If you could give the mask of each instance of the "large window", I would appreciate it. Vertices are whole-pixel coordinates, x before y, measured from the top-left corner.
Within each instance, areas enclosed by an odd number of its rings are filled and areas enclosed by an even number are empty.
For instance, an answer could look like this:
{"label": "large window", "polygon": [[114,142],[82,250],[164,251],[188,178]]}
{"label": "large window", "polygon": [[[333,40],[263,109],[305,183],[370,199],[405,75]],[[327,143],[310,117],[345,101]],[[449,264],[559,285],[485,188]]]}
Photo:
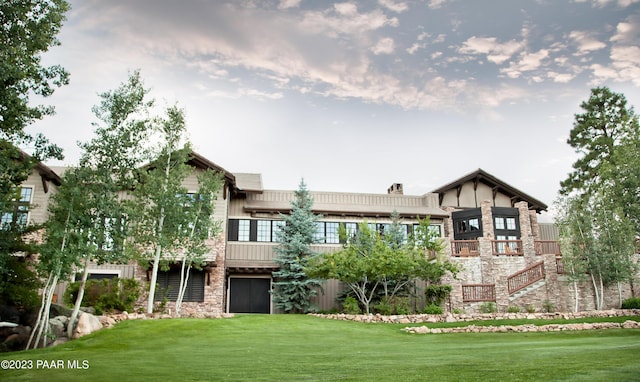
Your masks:
{"label": "large window", "polygon": [[[176,301],[178,296],[180,281],[180,269],[171,269],[167,271],[158,271],[157,279],[158,289],[158,293],[155,294],[155,301],[160,301],[166,298],[169,301]],[[186,302],[200,302],[204,301],[204,294],[205,276],[204,271],[191,268],[183,301]]]}
{"label": "large window", "polygon": [[480,208],[461,211],[456,211],[452,213],[452,216],[454,228],[454,240],[475,240],[479,237],[483,236],[482,217]]}
{"label": "large window", "polygon": [[[230,219],[228,227],[228,241],[234,241],[257,242],[278,242],[278,236],[285,226],[285,221],[279,220]],[[320,221],[315,223],[314,240],[320,244],[338,244],[342,242],[339,233],[341,224],[345,229],[348,238],[352,238],[357,234],[359,222],[352,222]],[[371,230],[382,235],[389,231],[391,223],[368,223]],[[402,224],[402,232],[405,240],[412,234],[414,228],[414,224]],[[436,232],[438,237],[441,237],[442,229],[441,225],[437,224],[433,224],[429,227]]]}
{"label": "large window", "polygon": [[29,207],[32,201],[33,187],[22,187],[20,191],[20,196],[18,200],[14,200],[13,207],[8,211],[3,212],[1,218],[0,223],[3,228],[12,224],[14,224],[25,227],[28,223]]}

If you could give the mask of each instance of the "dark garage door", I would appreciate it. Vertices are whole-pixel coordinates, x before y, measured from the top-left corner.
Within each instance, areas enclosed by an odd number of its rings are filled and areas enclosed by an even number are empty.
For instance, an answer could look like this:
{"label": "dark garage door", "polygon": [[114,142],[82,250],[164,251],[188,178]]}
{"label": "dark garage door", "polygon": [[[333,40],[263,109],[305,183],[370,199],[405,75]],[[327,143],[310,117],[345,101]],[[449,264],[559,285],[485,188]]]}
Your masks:
{"label": "dark garage door", "polygon": [[232,278],[230,280],[230,294],[229,313],[270,313],[270,296],[269,292],[270,286],[270,278]]}

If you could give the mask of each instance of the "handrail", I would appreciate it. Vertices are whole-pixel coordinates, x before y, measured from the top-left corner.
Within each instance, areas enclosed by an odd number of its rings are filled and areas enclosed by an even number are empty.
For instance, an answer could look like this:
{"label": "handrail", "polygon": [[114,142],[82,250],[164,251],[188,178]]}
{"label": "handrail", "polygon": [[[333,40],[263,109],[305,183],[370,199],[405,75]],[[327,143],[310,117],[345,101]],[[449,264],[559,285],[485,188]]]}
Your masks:
{"label": "handrail", "polygon": [[509,294],[513,294],[540,280],[545,278],[544,264],[543,260],[519,271],[508,277],[508,288]]}

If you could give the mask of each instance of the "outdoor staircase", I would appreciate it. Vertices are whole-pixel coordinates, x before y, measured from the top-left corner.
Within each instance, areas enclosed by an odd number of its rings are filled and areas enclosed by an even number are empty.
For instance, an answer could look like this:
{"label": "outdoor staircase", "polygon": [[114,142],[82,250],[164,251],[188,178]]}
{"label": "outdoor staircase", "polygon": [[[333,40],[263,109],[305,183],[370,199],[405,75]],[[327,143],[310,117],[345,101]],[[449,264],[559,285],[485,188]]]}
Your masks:
{"label": "outdoor staircase", "polygon": [[514,293],[509,296],[509,300],[510,302],[514,301],[527,294],[545,285],[546,284],[546,280],[545,279],[541,279],[530,285]]}

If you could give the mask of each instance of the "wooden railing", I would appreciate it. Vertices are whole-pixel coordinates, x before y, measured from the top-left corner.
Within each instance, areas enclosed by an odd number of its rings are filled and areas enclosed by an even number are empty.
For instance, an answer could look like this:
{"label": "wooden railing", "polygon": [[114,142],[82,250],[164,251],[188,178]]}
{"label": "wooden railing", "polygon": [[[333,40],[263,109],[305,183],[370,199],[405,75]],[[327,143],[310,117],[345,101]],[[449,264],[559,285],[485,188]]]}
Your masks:
{"label": "wooden railing", "polygon": [[495,301],[496,301],[495,290],[495,284],[468,284],[466,285],[462,285],[463,301],[464,302]]}
{"label": "wooden railing", "polygon": [[561,255],[560,245],[557,241],[539,240],[534,241],[535,250],[535,254],[538,255],[550,254]]}
{"label": "wooden railing", "polygon": [[451,240],[452,256],[479,256],[479,244],[478,240]]}
{"label": "wooden railing", "polygon": [[539,262],[528,267],[508,277],[508,288],[509,294],[513,294],[526,287],[542,279],[544,279],[545,275],[544,270],[544,262]]}
{"label": "wooden railing", "polygon": [[557,273],[559,274],[563,274],[565,273],[565,269],[562,257],[556,257],[556,265]]}
{"label": "wooden railing", "polygon": [[492,251],[493,255],[523,256],[522,240],[492,240]]}

